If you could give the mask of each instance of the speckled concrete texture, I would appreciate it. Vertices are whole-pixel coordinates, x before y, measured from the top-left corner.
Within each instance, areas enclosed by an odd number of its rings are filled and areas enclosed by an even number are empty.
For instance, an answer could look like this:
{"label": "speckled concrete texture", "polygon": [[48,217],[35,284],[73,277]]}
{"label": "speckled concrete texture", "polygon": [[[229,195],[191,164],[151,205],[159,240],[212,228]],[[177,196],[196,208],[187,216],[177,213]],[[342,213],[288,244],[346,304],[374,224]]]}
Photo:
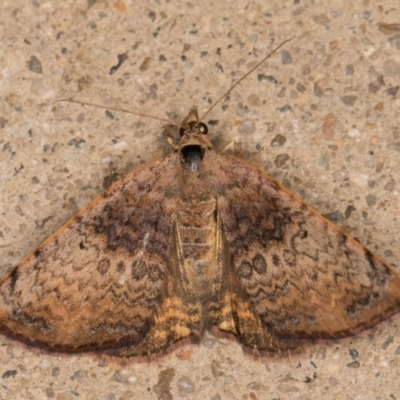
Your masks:
{"label": "speckled concrete texture", "polygon": [[[126,114],[69,103],[56,103],[59,98],[70,98],[162,116],[180,122],[193,104],[203,111],[277,44],[290,37],[294,38],[241,85],[208,116],[211,139],[218,149],[234,139],[237,143],[236,152],[242,158],[265,171],[388,262],[400,273],[399,197],[400,183],[400,4],[398,0],[250,1],[203,1],[63,0],[3,0],[0,4],[0,232],[1,276],[117,178],[148,160],[161,157],[170,151],[163,128],[155,121]],[[340,343],[317,345],[293,359],[254,360],[243,355],[239,345],[208,336],[200,346],[187,347],[155,363],[136,365],[123,369],[101,364],[89,357],[48,355],[2,338],[0,342],[0,399],[82,399],[105,400],[140,399],[238,399],[245,400],[268,399],[400,399],[400,322],[395,320],[359,337]]]}

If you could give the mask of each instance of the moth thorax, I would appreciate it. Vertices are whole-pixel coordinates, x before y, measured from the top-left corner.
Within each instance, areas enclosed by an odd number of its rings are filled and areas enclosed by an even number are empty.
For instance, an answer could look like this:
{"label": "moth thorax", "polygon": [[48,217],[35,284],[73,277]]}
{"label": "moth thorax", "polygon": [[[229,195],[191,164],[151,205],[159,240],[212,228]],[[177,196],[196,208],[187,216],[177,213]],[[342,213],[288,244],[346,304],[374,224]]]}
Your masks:
{"label": "moth thorax", "polygon": [[197,145],[189,145],[182,148],[181,153],[182,157],[182,161],[185,167],[190,171],[196,173],[200,171],[201,164],[204,156],[204,150],[201,146]]}

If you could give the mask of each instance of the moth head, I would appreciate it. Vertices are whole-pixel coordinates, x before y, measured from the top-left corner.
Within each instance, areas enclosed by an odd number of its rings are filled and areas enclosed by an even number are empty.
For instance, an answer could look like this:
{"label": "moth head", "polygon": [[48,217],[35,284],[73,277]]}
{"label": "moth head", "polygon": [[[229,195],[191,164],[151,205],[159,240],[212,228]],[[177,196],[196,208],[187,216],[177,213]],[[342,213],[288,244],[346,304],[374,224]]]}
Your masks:
{"label": "moth head", "polygon": [[181,158],[182,164],[194,172],[199,172],[203,158],[206,150],[214,148],[207,137],[208,129],[207,125],[199,120],[198,113],[196,108],[192,108],[186,120],[182,125],[179,130],[181,138],[178,148]]}
{"label": "moth head", "polygon": [[186,135],[190,136],[195,135],[207,135],[208,131],[208,129],[207,125],[202,122],[199,121],[198,112],[197,113],[197,108],[193,107],[189,113],[189,114],[184,123],[180,128],[179,131],[181,137],[184,137]]}

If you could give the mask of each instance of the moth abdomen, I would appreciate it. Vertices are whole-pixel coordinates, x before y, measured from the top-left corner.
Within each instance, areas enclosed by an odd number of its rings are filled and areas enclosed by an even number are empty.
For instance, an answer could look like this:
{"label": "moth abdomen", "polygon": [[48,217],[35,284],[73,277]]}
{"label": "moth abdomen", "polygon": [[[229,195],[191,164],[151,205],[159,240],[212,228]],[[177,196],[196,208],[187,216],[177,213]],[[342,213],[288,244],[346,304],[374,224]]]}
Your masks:
{"label": "moth abdomen", "polygon": [[216,223],[215,215],[216,205],[216,198],[206,200],[200,200],[197,202],[191,202],[183,200],[177,201],[177,223],[182,251],[184,258],[193,269],[199,274],[204,273],[204,269],[208,267],[214,258],[215,251]]}

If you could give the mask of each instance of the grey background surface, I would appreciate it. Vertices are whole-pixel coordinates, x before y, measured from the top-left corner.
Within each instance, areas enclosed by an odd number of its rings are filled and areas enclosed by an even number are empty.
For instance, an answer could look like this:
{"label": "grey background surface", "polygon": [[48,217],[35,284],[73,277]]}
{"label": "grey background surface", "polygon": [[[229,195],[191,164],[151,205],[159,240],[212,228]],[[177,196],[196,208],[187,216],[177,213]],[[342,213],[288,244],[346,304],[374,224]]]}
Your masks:
{"label": "grey background surface", "polygon": [[[399,201],[400,179],[400,45],[399,4],[398,0],[330,1],[163,1],[136,2],[132,1],[35,1],[13,0],[0,3],[0,274],[5,273],[104,189],[107,184],[146,161],[164,156],[170,149],[161,126],[156,121],[92,107],[55,102],[65,97],[162,116],[181,123],[193,104],[202,112],[277,44],[290,37],[294,38],[209,114],[211,139],[218,149],[235,139],[237,155],[268,173],[400,271]],[[101,365],[90,357],[49,355],[0,338],[0,399],[181,399],[400,399],[400,335],[399,320],[376,328],[367,334],[341,343],[313,345],[305,354],[288,359],[254,360],[243,355],[239,345],[208,336],[200,346],[191,346],[153,363],[136,365],[122,370],[110,365]],[[124,53],[127,58],[113,74],[109,73]]]}

